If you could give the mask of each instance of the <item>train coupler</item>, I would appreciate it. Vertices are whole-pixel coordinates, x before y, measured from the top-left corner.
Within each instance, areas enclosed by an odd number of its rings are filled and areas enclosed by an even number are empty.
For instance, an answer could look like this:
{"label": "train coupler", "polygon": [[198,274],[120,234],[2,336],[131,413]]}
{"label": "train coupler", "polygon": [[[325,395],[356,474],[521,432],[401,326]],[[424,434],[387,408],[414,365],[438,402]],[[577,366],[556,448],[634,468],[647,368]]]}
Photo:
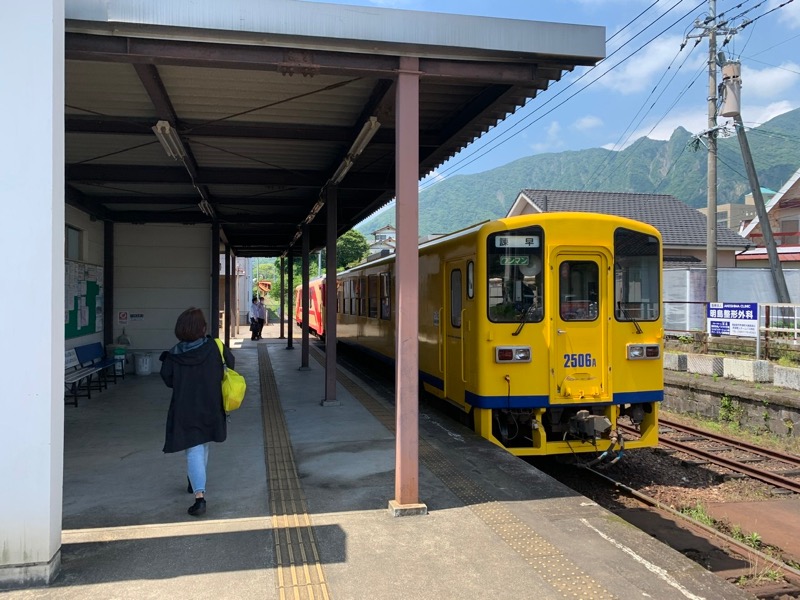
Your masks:
{"label": "train coupler", "polygon": [[598,437],[606,433],[610,430],[612,425],[610,421],[606,416],[600,415],[593,415],[589,410],[580,410],[574,416],[570,417],[569,424],[569,433],[582,441],[587,441],[591,440],[594,444]]}

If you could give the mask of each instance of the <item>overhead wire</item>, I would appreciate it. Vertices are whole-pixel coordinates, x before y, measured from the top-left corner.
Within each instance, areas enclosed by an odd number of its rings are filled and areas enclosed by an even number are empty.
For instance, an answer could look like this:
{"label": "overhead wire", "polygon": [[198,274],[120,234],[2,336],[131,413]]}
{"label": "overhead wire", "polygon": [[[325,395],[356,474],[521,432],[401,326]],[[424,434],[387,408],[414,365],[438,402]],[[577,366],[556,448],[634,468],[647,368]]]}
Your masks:
{"label": "overhead wire", "polygon": [[[682,45],[664,72],[645,99],[637,112],[611,149],[612,151],[619,147],[624,147],[644,120],[647,117],[691,56],[692,52],[700,42],[699,38],[677,69],[673,71],[672,76],[644,114],[636,121],[644,108],[662,83],[685,46]],[[617,160],[619,153],[609,154],[609,155],[587,179],[582,189],[585,189],[598,176],[603,174],[609,166]],[[669,111],[653,125],[648,134],[653,131],[667,115]],[[630,132],[622,142],[622,139],[630,129]],[[632,157],[628,157],[626,164],[630,161]]]}
{"label": "overhead wire", "polygon": [[[445,179],[440,176],[462,169],[485,155],[491,150],[509,141],[518,135],[523,131],[549,114],[579,93],[597,81],[609,71],[605,71],[602,75],[593,80],[571,95],[552,109],[548,111],[521,129],[512,133],[512,130],[517,127],[524,121],[531,118],[548,104],[594,70],[605,64],[610,57],[634,39],[634,37],[619,48],[605,59],[585,72],[578,78],[574,80],[566,87],[550,98],[544,103],[538,106],[536,110],[532,112],[495,140],[492,141],[468,154],[464,157],[447,168],[439,172],[437,178],[421,185],[419,190],[423,191]],[[767,0],[763,0],[745,9],[729,18],[726,17],[725,24],[729,22],[746,15],[764,4]],[[787,0],[778,6],[748,21],[743,27],[749,25],[795,0]],[[615,68],[657,38],[653,38],[644,45],[640,47],[630,55],[621,61],[612,66],[611,69]],[[717,15],[717,19],[726,15],[732,11],[744,7],[746,3],[744,2],[738,4],[734,7]],[[682,19],[703,6],[706,2],[701,2],[681,18]],[[671,109],[694,82],[694,79],[670,108]],[[639,15],[643,14],[657,3],[653,3]],[[660,35],[675,25],[677,21],[659,34]],[[667,12],[673,9],[679,2],[671,7]],[[708,23],[713,19],[707,18],[705,22]],[[475,157],[465,163],[463,162],[472,157]],[[662,119],[670,112],[668,110]],[[479,152],[478,156],[474,156]],[[637,17],[631,23],[637,19]]]}
{"label": "overhead wire", "polygon": [[[569,100],[601,79],[615,68],[627,61],[648,45],[705,4],[705,1],[701,2],[628,55],[604,71],[594,79],[582,87],[555,106],[517,131],[510,133],[525,121],[530,119],[551,102],[585,77],[607,63],[608,59],[618,52],[680,4],[684,1],[679,0],[664,13],[598,64],[588,70],[556,94],[540,105],[531,113],[523,118],[511,128],[492,141],[468,154],[445,169],[438,173],[442,175],[465,167],[483,156],[491,150],[515,137],[546,116],[564,104]],[[434,184],[426,185],[420,185],[420,190],[426,189]]]}
{"label": "overhead wire", "polygon": [[[672,103],[650,129],[647,133],[646,133],[630,147],[630,153],[622,167],[626,166],[631,161],[635,155],[634,152],[639,142],[643,142],[670,113],[672,110],[689,90],[694,84],[705,70],[705,64],[699,70],[673,101]],[[660,181],[658,185],[660,186]]]}

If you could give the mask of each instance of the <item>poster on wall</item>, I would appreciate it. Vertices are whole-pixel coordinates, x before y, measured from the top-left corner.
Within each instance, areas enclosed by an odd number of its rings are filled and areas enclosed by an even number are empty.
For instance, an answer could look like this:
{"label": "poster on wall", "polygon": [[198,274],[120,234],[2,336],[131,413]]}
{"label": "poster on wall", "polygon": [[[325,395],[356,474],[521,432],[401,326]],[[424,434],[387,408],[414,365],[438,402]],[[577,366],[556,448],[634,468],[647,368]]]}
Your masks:
{"label": "poster on wall", "polygon": [[103,270],[102,266],[68,260],[65,263],[65,339],[74,338],[103,331],[103,295],[102,282]]}

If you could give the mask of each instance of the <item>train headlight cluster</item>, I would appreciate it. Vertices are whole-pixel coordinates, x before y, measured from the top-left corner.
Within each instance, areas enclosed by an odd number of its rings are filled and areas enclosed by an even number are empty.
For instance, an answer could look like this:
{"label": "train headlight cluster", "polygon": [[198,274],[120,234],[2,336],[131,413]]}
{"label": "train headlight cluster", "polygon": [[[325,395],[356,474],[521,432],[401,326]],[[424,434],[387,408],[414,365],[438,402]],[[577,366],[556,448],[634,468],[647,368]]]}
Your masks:
{"label": "train headlight cluster", "polygon": [[630,360],[637,360],[641,359],[648,360],[660,358],[660,346],[657,344],[629,344],[627,347],[627,358]]}
{"label": "train headlight cluster", "polygon": [[496,349],[496,363],[519,362],[531,362],[531,348],[528,346],[506,346],[502,347],[498,346]]}

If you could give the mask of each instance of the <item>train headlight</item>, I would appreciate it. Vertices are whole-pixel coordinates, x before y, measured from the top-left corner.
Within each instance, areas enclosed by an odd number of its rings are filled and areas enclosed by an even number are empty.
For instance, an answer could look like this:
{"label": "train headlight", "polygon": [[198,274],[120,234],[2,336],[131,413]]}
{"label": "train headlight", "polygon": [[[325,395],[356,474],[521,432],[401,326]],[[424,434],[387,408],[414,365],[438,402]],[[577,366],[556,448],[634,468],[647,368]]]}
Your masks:
{"label": "train headlight", "polygon": [[627,347],[627,357],[629,360],[650,359],[656,359],[660,357],[660,346],[657,344],[629,344]]}
{"label": "train headlight", "polygon": [[507,347],[496,347],[496,362],[500,363],[515,362],[531,362],[531,348],[527,346],[511,346]]}

